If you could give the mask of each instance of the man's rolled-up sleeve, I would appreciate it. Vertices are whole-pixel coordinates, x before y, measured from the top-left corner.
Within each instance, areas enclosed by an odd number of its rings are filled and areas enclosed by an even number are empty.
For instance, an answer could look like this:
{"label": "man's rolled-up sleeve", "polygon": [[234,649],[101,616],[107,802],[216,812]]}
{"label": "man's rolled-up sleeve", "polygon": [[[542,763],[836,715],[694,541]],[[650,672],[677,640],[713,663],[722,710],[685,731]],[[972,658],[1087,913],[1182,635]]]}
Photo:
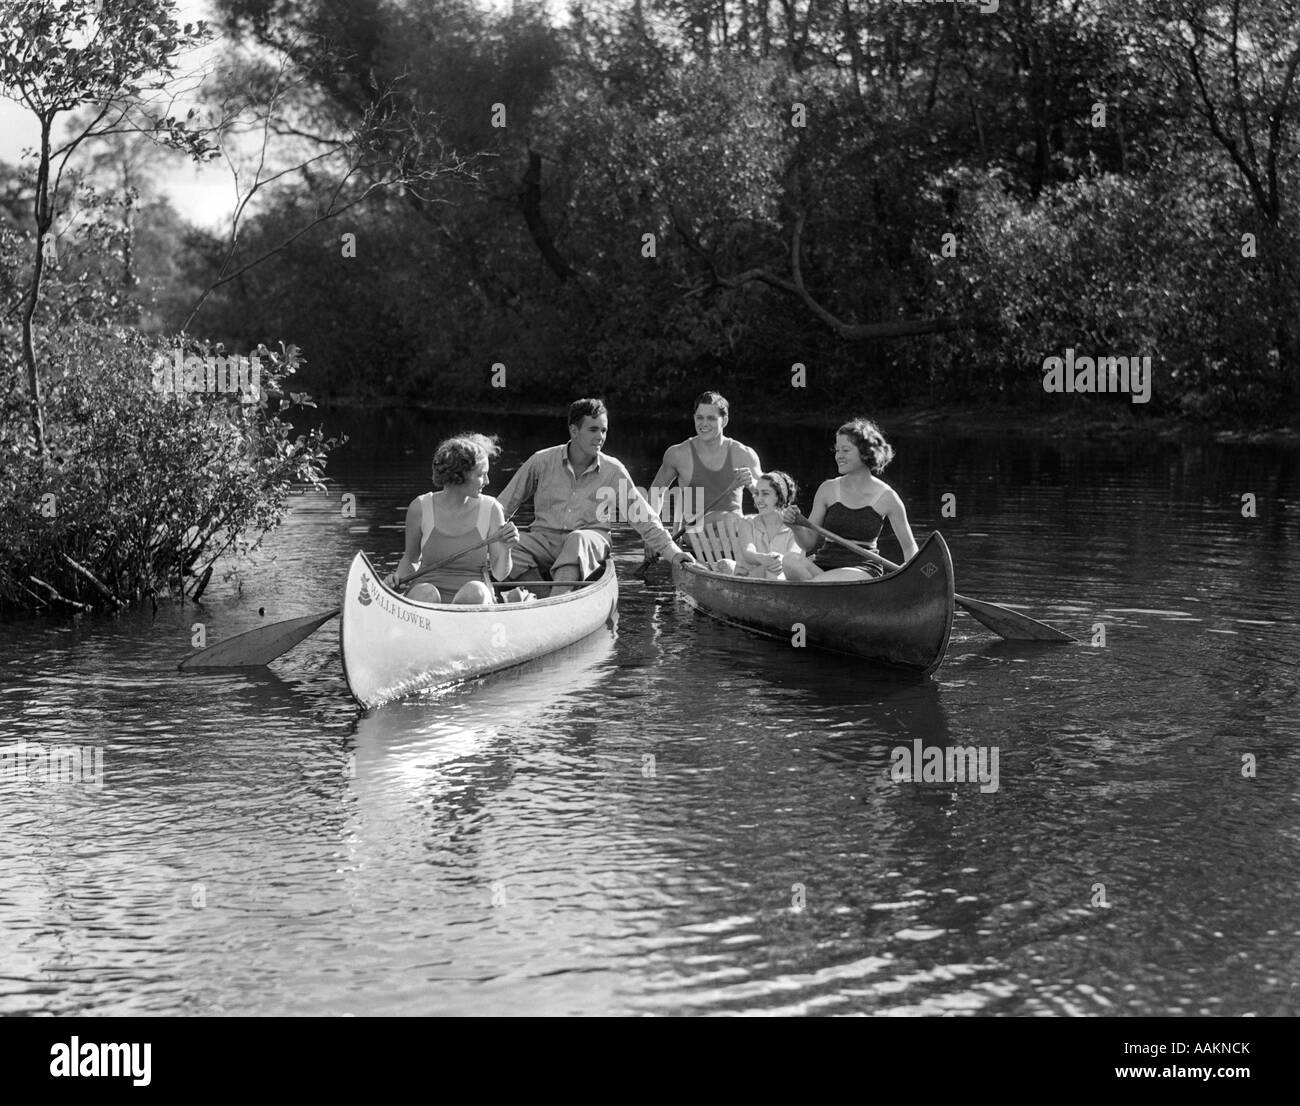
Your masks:
{"label": "man's rolled-up sleeve", "polygon": [[536,485],[537,459],[538,454],[534,454],[523,463],[506,486],[499,498],[505,518],[509,520],[519,508],[533,493]]}
{"label": "man's rolled-up sleeve", "polygon": [[[623,475],[627,481],[629,506],[632,524],[652,552],[661,557],[671,558],[682,553],[681,548],[675,543],[651,505],[632,483],[625,469]],[[636,509],[631,509],[634,500],[638,502]]]}

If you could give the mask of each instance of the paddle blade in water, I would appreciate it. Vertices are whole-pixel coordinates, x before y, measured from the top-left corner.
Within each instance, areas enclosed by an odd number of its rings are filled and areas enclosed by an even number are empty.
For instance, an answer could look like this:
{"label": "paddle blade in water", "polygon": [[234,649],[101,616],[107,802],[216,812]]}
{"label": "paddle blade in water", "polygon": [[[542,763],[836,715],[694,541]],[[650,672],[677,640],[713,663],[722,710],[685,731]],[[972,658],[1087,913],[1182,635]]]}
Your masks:
{"label": "paddle blade in water", "polygon": [[187,657],[177,664],[180,669],[207,667],[240,667],[263,666],[287,652],[313,633],[322,625],[339,614],[340,608],[329,611],[258,627],[217,643]]}
{"label": "paddle blade in water", "polygon": [[979,622],[1008,640],[1067,642],[1075,642],[1075,638],[1029,616],[989,602],[957,595],[956,602]]}
{"label": "paddle blade in water", "polygon": [[[1072,636],[1033,618],[997,604],[954,594],[955,602],[986,627],[1008,640],[1067,643],[1077,641]],[[855,551],[891,572],[899,570],[899,566],[881,557],[876,553],[805,519],[804,525],[827,538]]]}

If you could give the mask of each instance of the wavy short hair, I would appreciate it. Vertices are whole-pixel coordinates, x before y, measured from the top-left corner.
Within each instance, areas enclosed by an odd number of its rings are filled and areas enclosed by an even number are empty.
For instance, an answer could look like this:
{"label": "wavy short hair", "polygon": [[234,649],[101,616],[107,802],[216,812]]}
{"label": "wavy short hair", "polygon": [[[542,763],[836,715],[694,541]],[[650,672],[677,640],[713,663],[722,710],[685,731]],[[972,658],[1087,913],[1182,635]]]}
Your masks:
{"label": "wavy short hair", "polygon": [[481,460],[495,458],[501,451],[496,437],[475,433],[456,435],[440,443],[433,456],[433,482],[436,488],[462,484]]}
{"label": "wavy short hair", "polygon": [[716,391],[706,390],[696,397],[692,407],[692,417],[701,405],[713,405],[718,407],[722,416],[729,416],[729,404],[726,398]]}
{"label": "wavy short hair", "polygon": [[779,470],[775,470],[758,475],[756,479],[769,481],[777,497],[777,507],[782,508],[793,504],[798,492],[798,486],[795,480],[788,474]]}
{"label": "wavy short hair", "polygon": [[570,405],[568,411],[568,425],[581,427],[586,417],[597,418],[603,415],[607,415],[607,409],[602,399],[596,398],[584,398],[573,401]]}
{"label": "wavy short hair", "polygon": [[867,418],[856,418],[838,427],[836,434],[845,436],[854,442],[861,458],[873,475],[879,476],[892,460],[894,456],[894,450],[875,423]]}

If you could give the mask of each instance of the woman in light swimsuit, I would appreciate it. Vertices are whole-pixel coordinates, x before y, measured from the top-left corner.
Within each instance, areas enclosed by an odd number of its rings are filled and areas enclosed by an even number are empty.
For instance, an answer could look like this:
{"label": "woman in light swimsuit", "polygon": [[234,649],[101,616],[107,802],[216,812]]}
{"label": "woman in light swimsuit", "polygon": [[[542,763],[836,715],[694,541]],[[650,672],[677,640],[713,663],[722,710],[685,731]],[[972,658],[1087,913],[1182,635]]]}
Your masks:
{"label": "woman in light swimsuit", "polygon": [[[818,488],[810,514],[806,519],[795,507],[786,507],[781,516],[792,528],[801,549],[811,554],[823,539],[805,525],[810,521],[874,551],[885,520],[889,521],[907,562],[919,551],[901,497],[878,476],[891,461],[895,453],[875,423],[860,417],[841,426],[837,431],[834,451],[840,476],[826,481]],[[817,553],[816,562],[806,561],[799,564],[799,578],[820,582],[854,581],[881,575],[882,570],[872,561],[857,556],[837,543],[829,543]]]}
{"label": "woman in light swimsuit", "polygon": [[806,559],[792,531],[782,518],[781,510],[793,504],[798,488],[792,477],[780,470],[759,475],[751,492],[760,513],[742,519],[739,524],[742,547],[738,560],[722,559],[712,569],[720,573],[774,580],[792,578],[805,579],[795,566]]}
{"label": "woman in light swimsuit", "polygon": [[[424,603],[490,604],[496,601],[488,576],[501,580],[508,578],[512,569],[511,546],[518,542],[518,529],[506,520],[499,500],[481,493],[488,483],[490,459],[500,452],[496,440],[477,433],[450,438],[438,446],[433,458],[433,484],[442,490],[426,493],[413,500],[407,509],[405,553],[395,572],[383,581],[392,588],[419,571],[421,565],[429,566],[462,553],[434,574],[411,586],[406,598]],[[490,534],[500,532],[500,537],[485,548],[473,548]]]}

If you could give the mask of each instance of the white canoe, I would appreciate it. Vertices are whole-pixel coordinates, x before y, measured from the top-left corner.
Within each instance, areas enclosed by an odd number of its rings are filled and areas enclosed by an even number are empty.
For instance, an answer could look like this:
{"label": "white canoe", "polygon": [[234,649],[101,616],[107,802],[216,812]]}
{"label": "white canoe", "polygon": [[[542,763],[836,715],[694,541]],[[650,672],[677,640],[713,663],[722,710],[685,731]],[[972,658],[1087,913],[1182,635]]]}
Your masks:
{"label": "white canoe", "polygon": [[465,605],[417,603],[384,586],[382,578],[364,554],[358,552],[351,565],[341,605],[340,641],[345,677],[352,696],[366,709],[402,696],[467,680],[529,661],[579,641],[611,622],[617,604],[618,586],[612,557],[595,581],[581,588],[557,589],[556,596],[525,604]]}

